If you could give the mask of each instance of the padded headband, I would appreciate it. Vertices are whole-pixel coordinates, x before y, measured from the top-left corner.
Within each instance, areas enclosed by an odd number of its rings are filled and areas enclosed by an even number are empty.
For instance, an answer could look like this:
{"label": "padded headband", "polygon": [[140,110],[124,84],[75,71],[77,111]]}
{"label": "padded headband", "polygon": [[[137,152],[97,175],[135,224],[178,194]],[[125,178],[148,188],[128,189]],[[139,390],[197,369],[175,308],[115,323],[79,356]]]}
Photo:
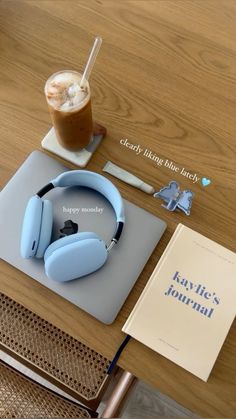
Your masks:
{"label": "padded headband", "polygon": [[124,222],[124,211],[123,202],[121,196],[119,192],[112,182],[101,175],[93,172],[82,170],[73,170],[75,171],[70,171],[60,174],[56,179],[52,180],[52,184],[56,187],[82,186],[90,188],[95,190],[102,194],[111,204],[115,212],[116,216],[117,222]]}
{"label": "padded headband", "polygon": [[110,203],[115,211],[117,223],[118,223],[117,229],[112,241],[116,242],[118,241],[122,231],[125,219],[123,202],[120,194],[117,188],[113,184],[112,182],[101,175],[93,172],[82,170],[73,170],[62,173],[58,176],[40,190],[37,194],[40,198],[48,192],[55,187],[60,187],[81,186],[90,188],[95,190],[102,194]]}

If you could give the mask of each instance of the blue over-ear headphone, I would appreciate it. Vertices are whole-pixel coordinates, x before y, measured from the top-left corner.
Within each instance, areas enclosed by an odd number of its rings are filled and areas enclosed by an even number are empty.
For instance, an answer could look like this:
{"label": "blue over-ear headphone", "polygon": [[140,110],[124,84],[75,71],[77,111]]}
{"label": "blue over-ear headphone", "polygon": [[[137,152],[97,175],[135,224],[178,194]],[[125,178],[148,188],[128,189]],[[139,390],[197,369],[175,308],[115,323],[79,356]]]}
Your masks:
{"label": "blue over-ear headphone", "polygon": [[[48,277],[57,281],[63,282],[84,276],[95,271],[104,265],[107,259],[108,252],[119,239],[121,235],[125,219],[123,202],[120,194],[116,187],[107,179],[101,175],[93,172],[81,170],[73,170],[61,174],[37,192],[28,202],[25,212],[22,229],[20,250],[22,258],[40,258],[44,257],[45,267],[45,271]],[[108,247],[105,244],[94,232],[83,232],[74,234],[61,238],[50,244],[52,231],[53,219],[53,214],[52,203],[48,200],[43,200],[42,197],[48,192],[56,187],[68,187],[71,186],[82,186],[94,189],[102,194],[111,203],[116,215],[117,227],[114,235]]]}

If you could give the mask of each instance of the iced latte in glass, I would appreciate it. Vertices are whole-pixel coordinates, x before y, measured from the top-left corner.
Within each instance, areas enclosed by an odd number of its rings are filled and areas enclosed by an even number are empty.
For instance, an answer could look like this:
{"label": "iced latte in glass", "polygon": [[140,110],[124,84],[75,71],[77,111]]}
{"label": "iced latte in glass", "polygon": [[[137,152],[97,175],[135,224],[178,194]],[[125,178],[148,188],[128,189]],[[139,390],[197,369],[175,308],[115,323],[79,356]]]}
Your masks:
{"label": "iced latte in glass", "polygon": [[86,81],[81,89],[80,84],[82,76],[81,74],[75,71],[66,70],[55,73],[51,76],[46,83],[45,88],[45,93],[53,125],[55,129],[58,141],[66,149],[72,151],[77,151],[87,146],[92,139],[93,127],[90,90],[89,83]]}

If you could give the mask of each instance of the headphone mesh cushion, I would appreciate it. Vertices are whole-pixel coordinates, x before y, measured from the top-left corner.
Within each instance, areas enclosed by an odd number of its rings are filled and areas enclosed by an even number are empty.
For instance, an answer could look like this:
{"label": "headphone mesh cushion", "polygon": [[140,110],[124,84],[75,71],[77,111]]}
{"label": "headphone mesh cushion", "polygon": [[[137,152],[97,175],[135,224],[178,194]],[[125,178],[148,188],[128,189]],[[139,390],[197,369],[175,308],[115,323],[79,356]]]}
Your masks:
{"label": "headphone mesh cushion", "polygon": [[38,258],[42,258],[44,255],[45,251],[49,245],[51,240],[52,229],[53,223],[53,209],[51,201],[47,200],[43,200],[43,204],[40,233],[39,238],[39,242],[35,257]]}

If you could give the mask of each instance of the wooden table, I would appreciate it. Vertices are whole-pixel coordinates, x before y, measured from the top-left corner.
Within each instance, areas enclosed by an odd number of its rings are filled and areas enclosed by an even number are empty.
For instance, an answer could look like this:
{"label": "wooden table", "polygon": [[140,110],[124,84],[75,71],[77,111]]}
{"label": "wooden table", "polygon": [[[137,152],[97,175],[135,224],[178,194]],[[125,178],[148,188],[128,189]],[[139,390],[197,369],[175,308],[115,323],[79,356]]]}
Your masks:
{"label": "wooden table", "polygon": [[[125,198],[167,221],[168,228],[160,244],[154,252],[113,325],[105,326],[1,260],[0,290],[104,355],[111,358],[123,337],[121,329],[178,223],[182,222],[194,229],[234,251],[236,247],[236,158],[236,2],[232,0],[195,1],[99,0],[69,1],[44,0],[14,1],[0,2],[1,31],[0,35],[1,49],[0,63],[1,85],[1,155],[0,159],[1,187],[5,184],[31,151],[40,148],[40,141],[49,128],[50,122],[43,92],[44,83],[50,74],[60,69],[70,68],[82,70],[95,35],[99,34],[105,39],[91,79],[94,117],[108,128],[108,135],[87,168],[100,172],[106,161],[111,160],[138,175],[158,189],[172,179],[178,180],[183,188],[191,188],[195,195],[191,216],[167,212],[155,199],[117,180],[112,179]],[[236,411],[236,328],[234,323],[207,384],[135,341],[131,341],[120,360],[120,366],[146,381],[193,411],[205,417],[234,416]],[[119,142],[127,138],[129,142],[151,150],[155,154],[198,176],[211,179],[211,184],[204,188],[200,182],[195,183],[146,157],[137,155]]]}

